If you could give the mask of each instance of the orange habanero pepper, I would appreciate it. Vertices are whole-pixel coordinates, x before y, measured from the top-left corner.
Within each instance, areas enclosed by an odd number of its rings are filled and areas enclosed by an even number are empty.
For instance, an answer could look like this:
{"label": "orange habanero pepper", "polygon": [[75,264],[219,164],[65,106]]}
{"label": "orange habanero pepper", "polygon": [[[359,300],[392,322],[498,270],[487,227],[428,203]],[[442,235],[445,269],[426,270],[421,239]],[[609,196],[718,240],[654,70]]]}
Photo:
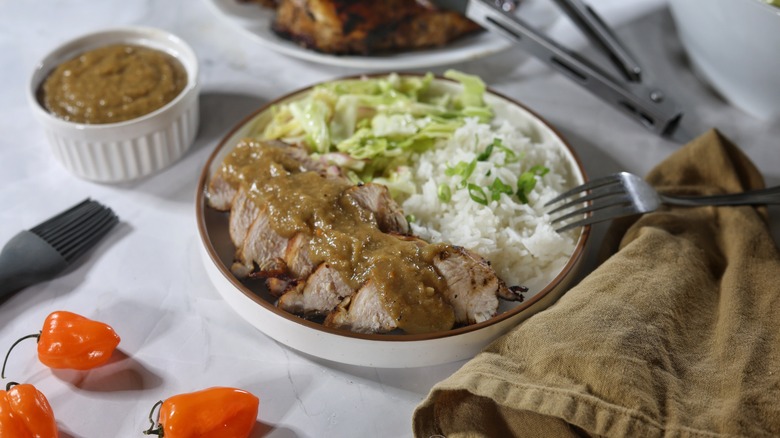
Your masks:
{"label": "orange habanero pepper", "polygon": [[[247,438],[256,424],[259,405],[259,399],[249,392],[239,389],[224,387],[213,387],[199,391],[176,395],[155,404],[150,413],[151,427],[142,433],[146,435],[156,435],[167,438]],[[160,406],[157,423],[151,419],[156,406]]]}
{"label": "orange habanero pepper", "polygon": [[33,334],[20,338],[11,346],[5,359],[0,377],[5,377],[5,366],[11,351],[21,341],[31,338],[37,338],[37,349],[39,361],[50,368],[82,370],[91,369],[106,363],[120,342],[120,338],[109,325],[66,311],[57,311],[50,314],[44,321],[43,330],[37,334]]}
{"label": "orange habanero pepper", "polygon": [[58,438],[58,430],[52,409],[45,396],[32,385],[28,384],[17,384],[11,381],[5,391],[0,390],[0,437],[27,438]]}

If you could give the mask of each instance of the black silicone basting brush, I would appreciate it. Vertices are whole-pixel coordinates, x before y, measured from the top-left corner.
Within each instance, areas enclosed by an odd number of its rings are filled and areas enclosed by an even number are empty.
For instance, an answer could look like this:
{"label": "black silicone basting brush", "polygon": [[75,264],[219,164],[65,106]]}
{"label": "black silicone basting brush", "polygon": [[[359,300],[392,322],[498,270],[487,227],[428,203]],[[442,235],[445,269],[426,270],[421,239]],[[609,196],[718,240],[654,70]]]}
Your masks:
{"label": "black silicone basting brush", "polygon": [[0,297],[36,283],[54,278],[96,244],[119,220],[112,210],[91,199],[88,199],[30,229],[18,233],[5,245],[0,253]]}

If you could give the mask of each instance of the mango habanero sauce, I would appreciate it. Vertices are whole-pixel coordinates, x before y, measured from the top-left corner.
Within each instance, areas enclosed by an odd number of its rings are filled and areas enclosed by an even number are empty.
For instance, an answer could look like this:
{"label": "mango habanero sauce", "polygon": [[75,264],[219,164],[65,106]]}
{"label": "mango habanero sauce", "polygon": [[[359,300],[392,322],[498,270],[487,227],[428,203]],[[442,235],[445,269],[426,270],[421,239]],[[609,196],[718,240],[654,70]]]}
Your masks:
{"label": "mango habanero sauce", "polygon": [[106,46],[87,51],[57,66],[48,76],[41,87],[38,94],[41,103],[48,111],[65,120],[88,124],[103,124],[120,122],[140,117],[163,107],[177,97],[187,84],[187,74],[181,63],[172,55],[155,49],[133,45],[118,44]]}

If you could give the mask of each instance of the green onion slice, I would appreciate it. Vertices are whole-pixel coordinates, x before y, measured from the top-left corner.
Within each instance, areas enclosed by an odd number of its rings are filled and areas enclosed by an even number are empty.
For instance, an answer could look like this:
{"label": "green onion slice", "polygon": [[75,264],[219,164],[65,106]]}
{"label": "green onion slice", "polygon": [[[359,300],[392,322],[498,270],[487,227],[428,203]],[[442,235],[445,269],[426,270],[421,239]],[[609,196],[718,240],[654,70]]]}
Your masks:
{"label": "green onion slice", "polygon": [[439,184],[437,191],[439,200],[445,203],[449,202],[451,199],[451,195],[452,195],[450,187],[446,184],[442,183],[443,184]]}
{"label": "green onion slice", "polygon": [[482,205],[488,205],[488,199],[483,189],[480,187],[472,183],[468,183],[467,188],[470,196],[472,200]]}
{"label": "green onion slice", "polygon": [[541,177],[548,173],[550,169],[540,165],[533,166],[527,171],[521,174],[518,179],[518,188],[516,193],[520,201],[526,205],[529,201],[527,195],[535,188],[537,181],[537,176]]}
{"label": "green onion slice", "polygon": [[491,199],[495,201],[500,200],[500,195],[503,193],[508,195],[512,195],[514,191],[511,186],[504,183],[500,178],[496,178],[493,182],[489,187],[491,195]]}

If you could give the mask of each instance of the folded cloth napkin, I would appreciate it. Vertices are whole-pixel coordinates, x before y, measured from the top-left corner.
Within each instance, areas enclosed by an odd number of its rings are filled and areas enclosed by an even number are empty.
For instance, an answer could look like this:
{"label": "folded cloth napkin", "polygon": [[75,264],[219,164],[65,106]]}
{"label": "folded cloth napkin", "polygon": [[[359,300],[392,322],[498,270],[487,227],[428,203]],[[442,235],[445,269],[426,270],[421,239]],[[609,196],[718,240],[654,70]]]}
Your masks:
{"label": "folded cloth napkin", "polygon": [[[449,378],[436,385],[414,414],[413,427],[417,437],[445,436],[536,437],[602,436],[617,437],[749,437],[780,436],[780,255],[769,231],[766,207],[722,207],[670,208],[612,224],[606,242],[615,252],[552,307],[532,317],[489,346]],[[678,150],[648,174],[646,179],[663,192],[689,194],[735,192],[763,187],[763,178],[741,151],[714,129]]]}

